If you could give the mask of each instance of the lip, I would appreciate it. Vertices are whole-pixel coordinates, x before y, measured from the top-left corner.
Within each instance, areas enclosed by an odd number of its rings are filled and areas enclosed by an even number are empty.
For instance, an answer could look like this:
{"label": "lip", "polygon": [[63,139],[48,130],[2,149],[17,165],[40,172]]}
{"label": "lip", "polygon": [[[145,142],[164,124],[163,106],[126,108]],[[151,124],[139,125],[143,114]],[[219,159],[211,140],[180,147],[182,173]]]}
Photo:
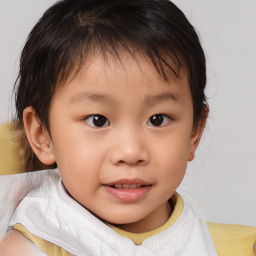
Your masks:
{"label": "lip", "polygon": [[135,178],[137,179],[120,179],[103,185],[112,186],[116,184],[129,184],[129,185],[133,184],[145,186],[150,185],[152,184],[146,182],[146,181],[139,179]]}
{"label": "lip", "polygon": [[[137,201],[143,197],[151,190],[152,186],[152,184],[146,182],[140,179],[121,179],[116,181],[108,183],[103,185],[107,192],[111,195],[115,197],[118,201],[125,202],[133,202]],[[128,188],[116,188],[115,185],[120,185],[118,186],[125,185],[134,185],[138,186],[136,188],[132,187]]]}

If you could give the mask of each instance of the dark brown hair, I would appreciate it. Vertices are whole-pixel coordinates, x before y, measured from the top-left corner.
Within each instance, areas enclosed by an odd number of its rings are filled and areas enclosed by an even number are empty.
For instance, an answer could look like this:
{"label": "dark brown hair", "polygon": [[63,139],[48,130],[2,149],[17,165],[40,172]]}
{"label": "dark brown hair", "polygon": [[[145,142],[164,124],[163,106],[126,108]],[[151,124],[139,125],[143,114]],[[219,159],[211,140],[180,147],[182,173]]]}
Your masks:
{"label": "dark brown hair", "polygon": [[[97,51],[104,57],[109,53],[121,62],[120,51],[126,51],[136,58],[136,54],[144,55],[162,76],[167,80],[166,70],[171,70],[178,78],[180,69],[184,66],[188,73],[194,111],[194,125],[198,124],[208,108],[204,92],[206,80],[205,56],[196,32],[181,10],[168,0],[64,0],[59,1],[46,11],[42,17],[34,27],[29,35],[21,56],[19,74],[15,85],[16,105],[16,114],[15,121],[18,130],[24,131],[22,112],[28,105],[33,107],[41,123],[49,130],[48,112],[51,100],[58,86],[67,80],[73,72],[77,73],[87,58]],[[55,167],[56,166],[45,166],[39,161],[24,138],[22,144],[26,152],[26,171]]]}

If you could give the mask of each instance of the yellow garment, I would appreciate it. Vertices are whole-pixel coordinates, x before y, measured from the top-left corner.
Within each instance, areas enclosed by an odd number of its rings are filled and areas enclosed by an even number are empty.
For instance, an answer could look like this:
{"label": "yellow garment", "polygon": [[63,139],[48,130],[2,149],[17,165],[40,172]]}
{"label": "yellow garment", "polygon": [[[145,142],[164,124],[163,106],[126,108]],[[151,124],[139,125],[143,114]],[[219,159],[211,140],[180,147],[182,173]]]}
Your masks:
{"label": "yellow garment", "polygon": [[[256,228],[247,226],[224,224],[220,224],[207,222],[208,227],[214,243],[218,255],[223,256],[255,256],[256,254],[255,250],[256,242]],[[155,230],[148,232],[139,234],[127,232],[121,229],[114,227],[112,228],[119,234],[128,238],[138,245],[151,236],[155,235],[161,232],[169,227],[178,219],[181,214],[183,210],[183,201],[181,197],[176,193],[171,199],[174,206],[175,204],[172,214],[167,222],[161,227]]]}
{"label": "yellow garment", "polygon": [[43,239],[39,237],[35,236],[28,232],[28,230],[21,224],[17,224],[12,228],[19,231],[35,244],[39,249],[47,255],[54,256],[71,256],[73,255],[58,246]]}
{"label": "yellow garment", "polygon": [[235,225],[221,224],[211,223],[207,223],[210,232],[218,255],[229,256],[229,255],[234,256],[256,256],[256,228],[247,226]]}
{"label": "yellow garment", "polygon": [[[217,252],[219,256],[256,256],[254,245],[255,246],[256,241],[256,228],[252,227],[236,225],[221,224],[211,223],[207,223],[210,232]],[[119,228],[111,226],[117,233],[132,240],[135,244],[139,245],[140,244],[149,237],[157,234],[168,228],[170,226],[178,219],[182,212],[183,208],[183,201],[181,197],[180,197],[176,192],[172,198],[172,202],[175,206],[173,210],[172,214],[168,221],[161,227],[155,230],[148,232],[139,234],[127,232]],[[35,244],[44,252],[48,255],[55,256],[70,256],[71,254],[67,252],[63,249],[51,243],[40,238],[35,236],[28,232],[24,226],[20,224],[16,224],[14,227],[15,230],[19,230],[21,232]]]}
{"label": "yellow garment", "polygon": [[23,159],[23,152],[18,150],[17,142],[16,144],[14,140],[12,140],[13,135],[12,134],[12,125],[10,124],[2,124],[4,125],[0,125],[0,175],[6,175],[20,173],[22,172],[24,164]]}
{"label": "yellow garment", "polygon": [[176,193],[171,197],[172,204],[174,207],[174,208],[170,217],[166,223],[161,227],[155,230],[143,233],[134,233],[128,232],[117,227],[113,226],[111,226],[117,233],[123,236],[128,238],[133,241],[136,245],[140,245],[143,241],[150,237],[159,233],[163,231],[169,227],[178,219],[182,212],[184,206],[182,198]]}

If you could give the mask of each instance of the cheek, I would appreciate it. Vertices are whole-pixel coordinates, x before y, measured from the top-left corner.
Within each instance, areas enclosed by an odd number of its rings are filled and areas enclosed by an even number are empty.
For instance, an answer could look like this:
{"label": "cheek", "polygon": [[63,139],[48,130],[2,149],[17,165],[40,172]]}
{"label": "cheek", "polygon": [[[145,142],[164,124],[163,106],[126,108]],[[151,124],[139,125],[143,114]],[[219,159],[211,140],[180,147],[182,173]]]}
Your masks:
{"label": "cheek", "polygon": [[73,186],[82,187],[89,183],[97,182],[100,172],[102,166],[105,160],[106,150],[103,143],[96,143],[89,138],[88,139],[83,136],[66,136],[65,139],[61,140],[58,139],[54,145],[54,151],[58,168],[59,168],[64,183],[73,183],[72,187]]}
{"label": "cheek", "polygon": [[184,136],[179,137],[177,136],[172,136],[167,139],[156,145],[155,149],[153,153],[157,158],[155,158],[156,162],[155,163],[156,167],[159,171],[158,174],[160,179],[168,181],[170,184],[178,183],[182,180],[186,170],[187,165],[187,161],[189,149],[189,140],[184,138]]}
{"label": "cheek", "polygon": [[162,163],[163,161],[167,167],[170,164],[179,164],[183,165],[187,163],[187,158],[190,146],[190,140],[188,135],[187,134],[183,135],[183,134],[179,135],[178,132],[167,137],[156,143],[155,144],[155,149],[153,154],[159,159],[162,159]]}
{"label": "cheek", "polygon": [[104,151],[103,144],[96,141],[89,136],[82,130],[71,129],[71,128],[65,132],[65,130],[59,131],[53,137],[53,146],[54,152],[58,166],[66,166],[73,167],[74,164],[77,167],[81,166],[81,168],[89,167],[88,166],[95,162],[95,163],[99,162],[100,158]]}

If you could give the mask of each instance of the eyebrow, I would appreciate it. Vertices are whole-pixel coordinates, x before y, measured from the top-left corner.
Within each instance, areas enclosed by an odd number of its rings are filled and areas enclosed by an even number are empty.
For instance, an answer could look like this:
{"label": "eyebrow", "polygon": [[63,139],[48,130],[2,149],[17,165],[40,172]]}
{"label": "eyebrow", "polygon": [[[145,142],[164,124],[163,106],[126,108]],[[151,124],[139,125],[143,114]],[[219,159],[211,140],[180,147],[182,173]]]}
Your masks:
{"label": "eyebrow", "polygon": [[[84,93],[80,93],[73,96],[70,101],[72,103],[87,101],[101,102],[105,102],[109,101],[113,102],[115,101],[114,98],[111,97],[111,95],[105,94],[98,94],[87,92],[82,92]],[[148,96],[147,96],[145,101],[150,104],[153,104],[158,102],[170,100],[176,102],[181,102],[181,98],[176,94],[168,92],[169,93],[163,93],[158,95]]]}
{"label": "eyebrow", "polygon": [[71,103],[83,101],[91,101],[100,102],[109,101],[113,101],[112,97],[108,95],[102,94],[98,94],[87,92],[82,92],[84,93],[80,93],[73,96],[70,101],[71,101]]}
{"label": "eyebrow", "polygon": [[176,102],[181,102],[181,98],[176,94],[168,92],[169,93],[163,93],[158,95],[150,96],[149,96],[146,98],[147,102],[152,103],[163,101],[168,101],[166,100],[170,101],[169,100]]}

